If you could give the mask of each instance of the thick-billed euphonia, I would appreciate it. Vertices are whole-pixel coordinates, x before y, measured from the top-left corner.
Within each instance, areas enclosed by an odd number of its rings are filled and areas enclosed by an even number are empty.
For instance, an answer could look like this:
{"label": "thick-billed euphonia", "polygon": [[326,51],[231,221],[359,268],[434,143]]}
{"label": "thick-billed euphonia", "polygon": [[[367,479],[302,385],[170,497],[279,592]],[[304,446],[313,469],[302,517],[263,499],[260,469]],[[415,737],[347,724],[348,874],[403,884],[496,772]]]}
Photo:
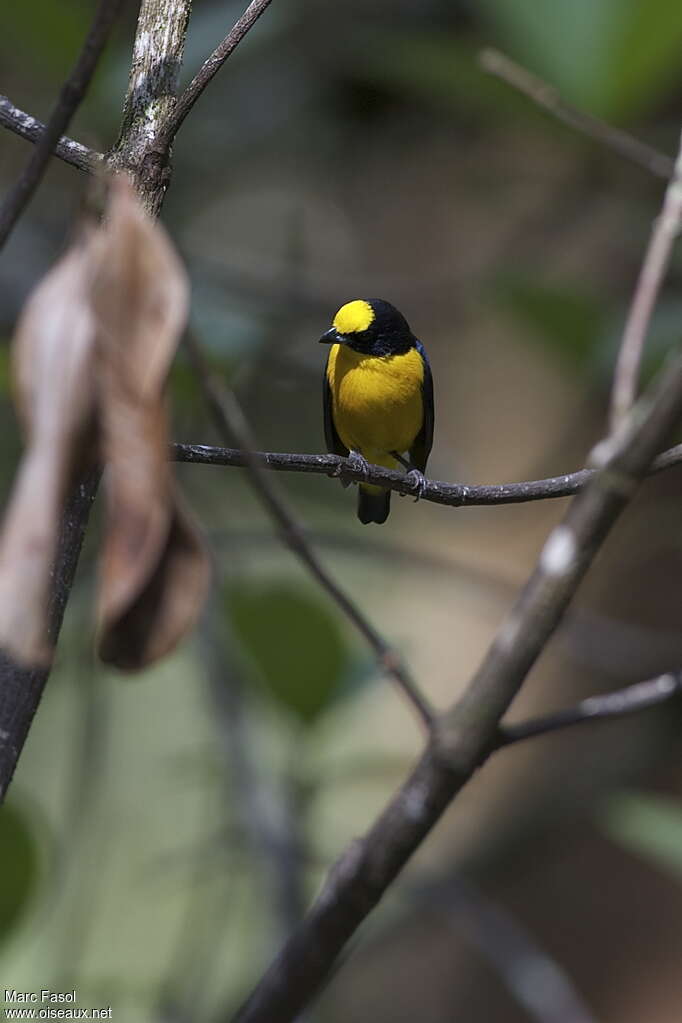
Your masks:
{"label": "thick-billed euphonia", "polygon": [[[353,300],[339,308],[331,327],[319,340],[331,344],[323,382],[325,439],[330,452],[346,457],[366,468],[368,462],[392,469],[402,465],[416,476],[416,490],[419,495],[424,484],[424,474],[433,439],[434,407],[432,374],[424,346],[412,333],[403,315],[390,303],[377,299]],[[390,509],[390,491],[374,485],[359,484],[358,517],[362,523],[385,523]]]}

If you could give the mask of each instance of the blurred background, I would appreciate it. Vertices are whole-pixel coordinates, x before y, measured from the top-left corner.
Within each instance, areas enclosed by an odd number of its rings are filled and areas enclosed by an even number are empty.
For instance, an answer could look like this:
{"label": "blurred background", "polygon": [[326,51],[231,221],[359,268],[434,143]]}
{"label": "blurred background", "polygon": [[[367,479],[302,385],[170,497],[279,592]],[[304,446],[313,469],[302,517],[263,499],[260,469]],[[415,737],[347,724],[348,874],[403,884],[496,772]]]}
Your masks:
{"label": "blurred background", "polygon": [[[443,480],[497,483],[573,471],[602,434],[614,356],[646,240],[662,196],[663,183],[548,118],[478,67],[480,47],[495,45],[559,88],[565,99],[675,155],[682,116],[682,14],[676,0],[448,0],[320,0],[273,4],[197,105],[179,135],[163,218],[193,278],[193,326],[239,394],[263,450],[324,451],[320,395],[324,350],[316,342],[340,304],[357,297],[383,297],[398,305],[429,350],[435,378],[436,436],[428,475]],[[211,610],[193,638],[155,670],[135,678],[103,670],[92,658],[92,599],[97,523],[93,523],[49,684],[0,819],[0,972],[5,988],[77,990],[80,1007],[108,1006],[124,1023],[225,1021],[257,978],[347,842],[365,829],[406,772],[422,741],[407,707],[375,670],[368,651],[275,537],[241,470],[180,466],[177,474],[211,544],[217,575]],[[329,986],[306,1017],[309,1022],[678,1023],[682,1016],[682,789],[679,703],[629,719],[543,738],[498,755],[469,785],[351,947]],[[276,482],[338,579],[406,659],[421,685],[440,706],[454,699],[473,671],[565,502],[456,510],[395,497],[386,527],[361,527],[355,516],[355,492],[324,478],[279,474]],[[674,470],[649,481],[606,545],[569,615],[524,687],[509,719],[550,710],[682,664],[682,471]],[[21,446],[8,392],[8,343],[21,304],[70,236],[87,188],[82,173],[55,160],[4,253],[0,283],[0,472],[7,493]],[[86,32],[92,5],[74,0],[36,0],[3,10],[0,87],[17,106],[44,120]],[[132,2],[69,134],[101,150],[116,141],[136,16]],[[188,37],[183,83],[227,30],[243,4],[196,0]],[[217,442],[182,354],[171,379],[175,440]],[[651,330],[645,373],[654,372],[680,335],[682,260],[679,249]],[[7,190],[30,155],[27,142],[0,133],[0,186]]]}

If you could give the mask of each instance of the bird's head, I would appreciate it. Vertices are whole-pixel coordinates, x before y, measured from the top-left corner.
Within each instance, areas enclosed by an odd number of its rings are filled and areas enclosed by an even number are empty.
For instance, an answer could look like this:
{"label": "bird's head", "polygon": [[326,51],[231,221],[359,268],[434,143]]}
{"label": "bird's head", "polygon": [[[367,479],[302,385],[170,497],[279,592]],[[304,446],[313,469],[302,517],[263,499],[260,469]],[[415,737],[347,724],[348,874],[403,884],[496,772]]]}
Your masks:
{"label": "bird's head", "polygon": [[321,343],[344,344],[359,352],[370,355],[383,356],[406,352],[414,345],[415,339],[403,315],[392,304],[380,299],[357,299],[342,306],[335,315],[331,328],[324,333],[320,339]]}

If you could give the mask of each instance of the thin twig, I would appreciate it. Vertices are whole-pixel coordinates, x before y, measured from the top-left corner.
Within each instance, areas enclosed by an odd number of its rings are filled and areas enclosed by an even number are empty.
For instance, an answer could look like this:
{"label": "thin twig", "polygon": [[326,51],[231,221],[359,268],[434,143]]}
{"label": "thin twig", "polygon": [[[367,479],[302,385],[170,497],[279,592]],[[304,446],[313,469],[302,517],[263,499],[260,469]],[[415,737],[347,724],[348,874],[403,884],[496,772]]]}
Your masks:
{"label": "thin twig", "polygon": [[225,389],[211,373],[197,339],[189,332],[186,337],[188,350],[198,379],[217,428],[227,440],[235,438],[241,445],[246,466],[250,471],[252,485],[277,527],[282,539],[351,622],[373,650],[382,668],[404,694],[427,729],[431,727],[433,712],[425,696],[421,693],[398,656],[317,558],[300,526],[272,486],[258,459],[250,454],[255,449],[250,429],[235,396]]}
{"label": "thin twig", "polygon": [[557,89],[495,49],[484,49],[479,56],[479,62],[482,69],[500,79],[518,91],[558,120],[660,178],[668,181],[673,173],[674,162],[670,157],[623,131],[564,102]]}
{"label": "thin twig", "polygon": [[[349,460],[333,454],[281,453],[255,451],[248,453],[240,449],[176,443],[172,445],[170,455],[173,460],[186,463],[218,466],[247,467],[251,458],[263,469],[284,472],[295,472],[340,477],[347,481],[369,482],[406,495],[414,494],[415,483],[401,472],[370,464],[367,472],[356,467]],[[488,506],[528,502],[573,496],[582,490],[595,475],[596,469],[583,469],[571,473],[539,480],[487,485],[464,484],[427,480],[420,499],[449,507]],[[648,470],[650,475],[682,464],[682,443],[659,455]]]}
{"label": "thin twig", "polygon": [[180,96],[166,127],[167,138],[171,141],[202,92],[272,1],[273,0],[253,0],[248,6],[227,35],[206,61]]}
{"label": "thin twig", "polygon": [[604,466],[587,488],[572,501],[562,523],[551,532],[535,570],[497,634],[483,662],[459,700],[435,720],[431,737],[417,765],[362,839],[354,841],[330,871],[315,903],[235,1018],[240,1023],[288,1023],[307,1004],[329,974],[340,951],[375,906],[450,803],[495,747],[500,721],[533,664],[560,623],[578,587],[606,536],[637,488],[655,454],[682,416],[682,360],[680,356],[657,382],[651,396],[632,412],[628,429],[609,439]]}
{"label": "thin twig", "polygon": [[0,248],[4,245],[12,229],[41,181],[52,153],[85,95],[122,4],[123,0],[100,0],[98,7],[79,56],[61,91],[55,107],[22,175],[8,194],[0,210]]}
{"label": "thin twig", "polygon": [[518,742],[584,723],[607,720],[632,714],[667,701],[682,694],[682,670],[672,673],[667,673],[650,680],[637,683],[613,692],[592,696],[581,701],[575,706],[519,723],[500,726],[495,748],[499,749]]}
{"label": "thin twig", "polygon": [[[46,130],[47,125],[16,107],[7,96],[0,95],[0,125],[28,141],[36,143],[43,137]],[[66,136],[62,136],[56,143],[53,154],[67,163],[85,172],[90,172],[103,161],[103,154],[97,152]]]}
{"label": "thin twig", "polygon": [[654,224],[645,260],[642,265],[629,313],[615,369],[611,406],[611,428],[614,432],[621,424],[635,400],[644,345],[650,319],[667,271],[674,243],[682,225],[682,136],[674,170],[665,194],[661,212]]}

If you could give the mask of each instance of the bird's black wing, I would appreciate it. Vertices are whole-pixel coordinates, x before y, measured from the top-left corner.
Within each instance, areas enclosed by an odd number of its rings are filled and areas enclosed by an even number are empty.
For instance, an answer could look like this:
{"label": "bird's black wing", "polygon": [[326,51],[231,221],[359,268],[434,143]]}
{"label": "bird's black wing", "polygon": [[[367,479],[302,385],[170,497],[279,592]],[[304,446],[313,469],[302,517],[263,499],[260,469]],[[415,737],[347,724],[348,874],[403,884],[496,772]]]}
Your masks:
{"label": "bird's black wing", "polygon": [[433,382],[429,360],[421,341],[416,341],[416,347],[422,358],[424,365],[424,377],[422,385],[423,420],[422,426],[409,452],[412,465],[423,473],[426,468],[427,461],[432,447],[434,426],[434,405]]}
{"label": "bird's black wing", "polygon": [[324,427],[325,439],[328,452],[336,454],[342,457],[347,457],[349,452],[341,440],[336,430],[333,420],[332,397],[327,375],[326,366],[323,377],[323,401]]}

